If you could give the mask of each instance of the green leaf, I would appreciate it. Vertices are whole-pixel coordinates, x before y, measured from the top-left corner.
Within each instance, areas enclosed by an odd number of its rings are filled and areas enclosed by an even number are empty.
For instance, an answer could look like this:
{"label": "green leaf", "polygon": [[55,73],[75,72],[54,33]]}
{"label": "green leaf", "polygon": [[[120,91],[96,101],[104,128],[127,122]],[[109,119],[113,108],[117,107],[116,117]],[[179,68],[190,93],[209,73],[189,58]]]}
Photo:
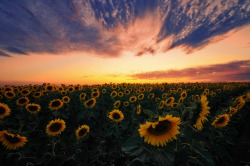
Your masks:
{"label": "green leaf", "polygon": [[135,137],[133,137],[129,139],[122,145],[122,150],[126,153],[132,156],[137,155],[138,155],[143,152],[143,148],[141,147],[137,138]]}
{"label": "green leaf", "polygon": [[135,158],[135,159],[131,161],[128,165],[129,166],[144,166],[143,162],[138,158]]}
{"label": "green leaf", "polygon": [[195,152],[201,157],[202,163],[203,161],[205,165],[206,162],[206,165],[214,165],[214,164],[212,156],[208,150],[204,148],[204,142],[198,142],[197,140],[193,140],[192,144],[193,146],[194,152]]}
{"label": "green leaf", "polygon": [[173,151],[169,151],[159,149],[154,153],[154,157],[153,158],[155,162],[156,162],[158,166],[173,166],[174,164],[175,159],[175,155]]}
{"label": "green leaf", "polygon": [[150,117],[154,117],[155,116],[154,112],[150,111],[152,110],[143,109],[143,112]]}

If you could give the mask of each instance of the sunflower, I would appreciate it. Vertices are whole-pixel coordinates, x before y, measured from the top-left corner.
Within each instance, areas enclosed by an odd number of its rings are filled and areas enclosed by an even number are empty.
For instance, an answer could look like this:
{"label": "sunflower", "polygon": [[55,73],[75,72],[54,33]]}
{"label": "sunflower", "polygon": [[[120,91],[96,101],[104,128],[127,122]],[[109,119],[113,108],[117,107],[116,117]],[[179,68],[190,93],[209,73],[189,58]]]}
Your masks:
{"label": "sunflower", "polygon": [[127,101],[126,101],[122,104],[126,107],[129,106],[129,102]]}
{"label": "sunflower", "polygon": [[96,99],[94,98],[89,99],[88,101],[84,102],[84,106],[87,107],[93,108],[94,107],[96,103]]}
{"label": "sunflower", "polygon": [[18,134],[14,134],[10,133],[5,130],[0,132],[0,142],[1,140],[4,147],[5,145],[6,149],[14,150],[20,147],[24,146],[27,141],[27,138],[23,136],[21,136]]}
{"label": "sunflower", "polygon": [[164,101],[161,101],[158,106],[159,109],[162,109],[164,105]]}
{"label": "sunflower", "polygon": [[162,94],[162,97],[163,99],[167,97],[167,93],[163,93],[165,94]]}
{"label": "sunflower", "polygon": [[61,93],[62,95],[66,95],[68,93],[66,91],[62,91]]}
{"label": "sunflower", "polygon": [[141,112],[141,105],[138,105],[137,108],[137,114],[140,114]]}
{"label": "sunflower", "polygon": [[62,99],[63,103],[69,103],[70,102],[70,98],[68,96],[64,96]]}
{"label": "sunflower", "polygon": [[123,96],[123,92],[118,92],[118,96],[121,97]]}
{"label": "sunflower", "polygon": [[55,136],[59,134],[66,128],[65,121],[60,119],[56,119],[51,121],[50,122],[47,126],[46,129],[46,133],[50,136]]}
{"label": "sunflower", "polygon": [[172,117],[172,115],[167,115],[164,117],[159,117],[158,121],[156,122],[146,122],[146,124],[141,124],[139,129],[138,129],[140,136],[140,137],[144,137],[144,142],[146,142],[154,146],[165,146],[166,144],[174,139],[178,139],[176,137],[176,135],[180,133],[178,129],[179,129],[179,126],[177,125],[181,124],[180,119],[179,117]]}
{"label": "sunflower", "polygon": [[63,105],[63,102],[59,99],[54,99],[56,100],[52,100],[49,105],[49,108],[52,110],[56,110],[60,109]]}
{"label": "sunflower", "polygon": [[166,107],[167,106],[171,106],[175,99],[173,98],[175,97],[172,97],[168,98],[165,102]]}
{"label": "sunflower", "polygon": [[32,103],[31,104],[27,104],[26,107],[27,111],[31,113],[35,114],[40,111],[41,108],[40,105]]}
{"label": "sunflower", "polygon": [[180,104],[182,104],[184,100],[183,98],[180,98],[178,102]]}
{"label": "sunflower", "polygon": [[238,110],[240,110],[245,104],[245,100],[242,99],[236,106],[235,108]]}
{"label": "sunflower", "polygon": [[161,86],[160,89],[160,91],[164,91],[165,87],[163,86]]}
{"label": "sunflower", "polygon": [[91,93],[91,97],[94,98],[98,98],[100,96],[100,92],[98,91],[94,91]]}
{"label": "sunflower", "polygon": [[178,88],[177,91],[178,93],[182,92],[182,88]]}
{"label": "sunflower", "polygon": [[117,92],[116,91],[112,91],[114,92],[111,92],[110,96],[113,98],[117,96]]}
{"label": "sunflower", "polygon": [[94,88],[93,87],[92,92],[98,92],[100,90],[98,88]]}
{"label": "sunflower", "polygon": [[86,93],[81,93],[80,96],[80,100],[85,100],[86,97]]}
{"label": "sunflower", "polygon": [[11,99],[15,97],[17,95],[12,91],[6,91],[4,94],[6,98]]}
{"label": "sunflower", "polygon": [[181,94],[181,98],[185,99],[187,96],[187,92],[184,90]]}
{"label": "sunflower", "polygon": [[148,99],[153,99],[154,97],[154,93],[150,93],[148,96]]}
{"label": "sunflower", "polygon": [[231,116],[235,114],[236,112],[237,114],[238,109],[230,107],[229,110],[229,111],[228,115]]}
{"label": "sunflower", "polygon": [[52,85],[46,85],[45,88],[46,91],[54,91],[55,87]]}
{"label": "sunflower", "polygon": [[168,95],[168,96],[172,94],[173,90],[170,90],[167,95]]}
{"label": "sunflower", "polygon": [[222,114],[224,115],[220,115],[217,117],[216,118],[211,124],[212,125],[217,128],[218,127],[223,127],[227,126],[230,119],[229,115],[227,114]]}
{"label": "sunflower", "polygon": [[81,139],[85,137],[89,131],[89,126],[87,125],[83,125],[79,127],[76,131],[76,135],[77,139]]}
{"label": "sunflower", "polygon": [[33,97],[36,98],[40,98],[42,94],[41,92],[37,92],[33,94]]}
{"label": "sunflower", "polygon": [[64,91],[64,88],[62,87],[58,87],[58,91],[60,92]]}
{"label": "sunflower", "polygon": [[16,104],[19,106],[23,106],[29,103],[30,100],[26,97],[21,97],[23,98],[20,98],[16,100]]}
{"label": "sunflower", "polygon": [[106,93],[106,89],[103,89],[102,92],[103,94]]}
{"label": "sunflower", "polygon": [[132,103],[137,101],[137,100],[136,96],[131,96],[129,99],[130,102]]}
{"label": "sunflower", "polygon": [[172,103],[171,106],[173,108],[177,108],[178,104],[179,103]]}
{"label": "sunflower", "polygon": [[11,111],[7,104],[1,103],[0,104],[0,119],[2,119],[10,114],[10,110]]}
{"label": "sunflower", "polygon": [[125,90],[124,94],[125,92],[125,95],[129,95],[130,94],[130,90]]}
{"label": "sunflower", "polygon": [[6,86],[8,87],[4,87],[4,92],[10,91],[14,91],[14,88],[10,86]]}
{"label": "sunflower", "polygon": [[112,120],[118,122],[122,121],[124,118],[124,116],[122,112],[117,109],[114,110],[108,114],[108,117]]}
{"label": "sunflower", "polygon": [[20,91],[21,95],[26,96],[28,96],[31,92],[27,89]]}
{"label": "sunflower", "polygon": [[209,102],[207,101],[207,97],[204,95],[202,95],[201,98],[199,105],[200,105],[200,108],[198,108],[198,112],[196,113],[200,113],[198,115],[198,117],[195,124],[194,123],[194,127],[199,131],[202,130],[203,126],[203,124],[206,120],[207,122],[207,120],[206,116],[210,113],[209,111],[210,107],[207,106]]}

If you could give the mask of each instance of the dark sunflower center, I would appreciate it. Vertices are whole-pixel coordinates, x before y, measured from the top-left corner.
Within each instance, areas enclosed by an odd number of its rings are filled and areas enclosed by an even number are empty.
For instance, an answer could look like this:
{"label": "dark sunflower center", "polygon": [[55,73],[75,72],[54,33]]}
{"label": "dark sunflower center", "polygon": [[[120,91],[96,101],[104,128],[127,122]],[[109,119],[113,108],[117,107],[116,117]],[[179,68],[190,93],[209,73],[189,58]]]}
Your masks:
{"label": "dark sunflower center", "polygon": [[48,90],[50,91],[54,88],[52,86],[48,86],[47,89]]}
{"label": "dark sunflower center", "polygon": [[151,125],[149,129],[148,127],[148,132],[154,135],[161,135],[168,132],[171,128],[171,122],[167,120],[163,120],[165,121],[160,121],[158,125],[154,126],[156,127],[154,129]]}
{"label": "dark sunflower center", "polygon": [[221,117],[216,123],[216,124],[220,124],[224,123],[225,119],[225,117]]}
{"label": "dark sunflower center", "polygon": [[62,125],[61,123],[57,122],[54,123],[49,127],[50,131],[55,132],[59,131],[61,129]]}
{"label": "dark sunflower center", "polygon": [[172,99],[168,99],[170,100],[167,100],[167,104],[171,103],[172,101]]}
{"label": "dark sunflower center", "polygon": [[94,100],[90,100],[86,103],[88,106],[92,106],[90,105],[94,104]]}
{"label": "dark sunflower center", "polygon": [[69,91],[73,91],[73,88],[69,88]]}
{"label": "dark sunflower center", "polygon": [[29,106],[28,109],[33,112],[37,111],[38,109],[38,107],[36,106]]}
{"label": "dark sunflower center", "polygon": [[14,95],[13,93],[9,92],[6,94],[11,97],[15,96]]}
{"label": "dark sunflower center", "polygon": [[15,143],[19,143],[20,142],[20,138],[19,138],[15,136],[13,137],[7,134],[5,134],[5,139],[10,143],[14,144]]}
{"label": "dark sunflower center", "polygon": [[64,101],[68,101],[68,98],[64,98]]}
{"label": "dark sunflower center", "polygon": [[119,117],[121,117],[119,113],[115,113],[112,115],[114,120],[115,118],[117,120],[121,118]]}
{"label": "dark sunflower center", "polygon": [[35,93],[34,96],[40,96],[40,93]]}
{"label": "dark sunflower center", "polygon": [[0,115],[4,114],[6,112],[5,108],[0,106]]}
{"label": "dark sunflower center", "polygon": [[177,104],[173,104],[173,107],[177,107]]}
{"label": "dark sunflower center", "polygon": [[98,94],[99,93],[95,92],[93,94],[94,97],[98,96]]}
{"label": "dark sunflower center", "polygon": [[19,103],[22,104],[26,103],[27,101],[28,100],[24,98],[20,98],[22,99],[19,99]]}
{"label": "dark sunflower center", "polygon": [[186,93],[183,93],[182,96],[183,98],[186,97]]}
{"label": "dark sunflower center", "polygon": [[28,92],[29,91],[25,90],[21,92],[24,94],[28,94]]}
{"label": "dark sunflower center", "polygon": [[11,88],[6,88],[5,91],[11,91]]}
{"label": "dark sunflower center", "polygon": [[52,107],[58,107],[61,103],[61,102],[57,100],[53,102],[52,103]]}
{"label": "dark sunflower center", "polygon": [[131,101],[135,101],[135,98],[131,98]]}
{"label": "dark sunflower center", "polygon": [[82,136],[86,134],[87,131],[88,130],[84,128],[79,131],[79,136]]}

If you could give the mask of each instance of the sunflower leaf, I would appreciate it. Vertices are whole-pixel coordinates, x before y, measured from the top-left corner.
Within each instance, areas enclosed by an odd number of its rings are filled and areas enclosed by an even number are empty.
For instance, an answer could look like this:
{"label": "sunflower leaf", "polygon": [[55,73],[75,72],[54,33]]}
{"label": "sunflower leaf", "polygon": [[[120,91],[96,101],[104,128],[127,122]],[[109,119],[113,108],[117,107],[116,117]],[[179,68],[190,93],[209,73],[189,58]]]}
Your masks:
{"label": "sunflower leaf", "polygon": [[150,117],[154,117],[155,115],[153,111],[152,113],[152,111],[147,109],[143,109],[143,112]]}

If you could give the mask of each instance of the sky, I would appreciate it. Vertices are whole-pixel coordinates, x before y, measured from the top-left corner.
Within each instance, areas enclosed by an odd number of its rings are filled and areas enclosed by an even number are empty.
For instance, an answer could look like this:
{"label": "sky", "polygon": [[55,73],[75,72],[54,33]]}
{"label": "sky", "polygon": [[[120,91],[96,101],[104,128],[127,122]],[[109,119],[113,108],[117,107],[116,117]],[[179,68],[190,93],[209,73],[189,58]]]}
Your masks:
{"label": "sky", "polygon": [[31,83],[76,84],[94,84],[131,82],[132,83],[193,82],[215,82],[250,81],[250,0],[244,0],[161,0],[39,0],[0,0],[0,84],[27,84]]}

